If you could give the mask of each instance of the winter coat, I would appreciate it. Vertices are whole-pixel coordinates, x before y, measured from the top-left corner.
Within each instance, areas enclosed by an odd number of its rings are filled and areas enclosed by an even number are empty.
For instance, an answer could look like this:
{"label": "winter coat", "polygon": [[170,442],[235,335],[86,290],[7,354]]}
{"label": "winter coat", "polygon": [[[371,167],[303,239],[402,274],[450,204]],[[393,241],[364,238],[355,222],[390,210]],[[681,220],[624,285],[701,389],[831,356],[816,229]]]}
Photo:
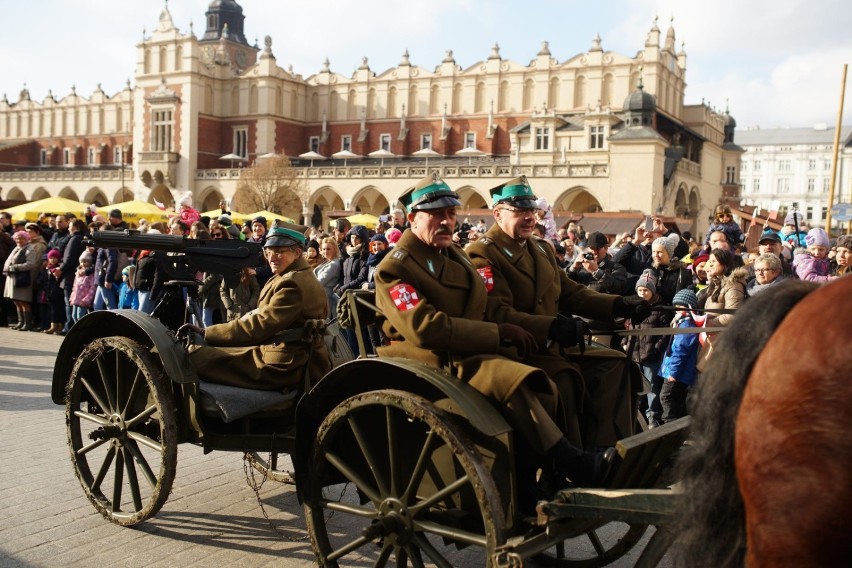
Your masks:
{"label": "winter coat", "polygon": [[204,273],[202,283],[199,287],[199,294],[203,308],[205,309],[222,310],[221,287],[223,280],[223,275],[214,273]]}
{"label": "winter coat", "polygon": [[254,276],[250,276],[244,280],[242,277],[235,287],[229,287],[227,283],[223,280],[220,288],[220,297],[223,307],[226,312],[222,314],[225,321],[230,321],[241,317],[253,309],[257,308],[260,290],[259,284]]}
{"label": "winter coat", "polygon": [[652,263],[651,246],[647,245],[636,244],[631,241],[624,244],[613,259],[615,263],[624,266],[628,274],[628,278],[625,284],[625,290],[634,290],[639,277],[644,270],[651,267]]}
{"label": "winter coat", "polygon": [[693,283],[692,272],[682,264],[678,258],[672,258],[667,265],[657,267],[652,265],[651,269],[657,278],[656,291],[663,305],[671,305],[675,294],[682,289],[692,287]]}
{"label": "winter coat", "polygon": [[333,289],[341,282],[342,268],[342,263],[339,258],[334,260],[326,262],[316,267],[313,272],[326,290],[329,306],[329,312],[331,318],[335,317],[337,305],[339,298]]}
{"label": "winter coat", "polygon": [[629,290],[625,289],[625,285],[628,279],[628,275],[624,265],[616,263],[611,255],[607,254],[605,258],[598,263],[598,269],[595,273],[591,273],[583,268],[576,271],[568,271],[569,277],[574,281],[582,284],[597,292],[622,295],[626,293],[629,295]]}
{"label": "winter coat", "polygon": [[[708,286],[698,293],[698,299],[699,307],[706,309],[738,309],[745,297],[746,278],[747,272],[745,268],[736,268],[729,276],[717,277],[709,279]],[[708,313],[706,327],[722,327],[730,325],[736,314],[720,314]]]}
{"label": "winter coat", "polygon": [[340,297],[345,290],[354,289],[360,289],[362,284],[367,283],[368,272],[367,259],[370,253],[365,242],[357,252],[344,260],[343,265],[343,281],[335,289],[335,293]]}
{"label": "winter coat", "polygon": [[78,270],[74,277],[70,299],[70,304],[73,306],[92,308],[97,285],[93,269],[87,270],[83,268]]}
{"label": "winter coat", "polygon": [[[632,360],[640,364],[653,366],[660,362],[668,343],[668,336],[643,335],[637,337],[632,355]],[[650,315],[644,320],[634,327],[637,329],[642,329],[661,328],[668,327],[672,319],[672,312],[661,311],[652,311]],[[653,302],[652,300],[651,306],[660,306],[660,301]],[[623,345],[629,344],[629,338],[624,338]]]}
{"label": "winter coat", "polygon": [[61,288],[66,289],[73,287],[76,270],[79,265],[79,257],[86,248],[83,244],[83,234],[79,232],[70,235],[64,249],[62,259],[59,265],[59,269],[62,273],[61,280]]}
{"label": "winter coat", "polygon": [[[17,301],[24,302],[32,302],[33,283],[41,266],[42,262],[40,257],[36,258],[35,252],[32,246],[28,243],[22,247],[16,246],[7,258],[4,264],[3,272],[6,276],[4,288],[4,297]],[[15,287],[15,273],[25,271],[30,272],[30,284],[27,286]]]}
{"label": "winter coat", "polygon": [[[672,335],[670,347],[666,351],[658,375],[664,378],[673,377],[679,382],[689,385],[694,384],[697,374],[697,363],[700,344],[697,334]],[[676,322],[675,327],[682,328],[695,326],[694,320],[688,315]]]}
{"label": "winter coat", "polygon": [[793,267],[798,277],[802,280],[823,283],[831,281],[838,277],[831,275],[831,262],[827,259],[819,259],[805,252],[797,252],[794,257]]}

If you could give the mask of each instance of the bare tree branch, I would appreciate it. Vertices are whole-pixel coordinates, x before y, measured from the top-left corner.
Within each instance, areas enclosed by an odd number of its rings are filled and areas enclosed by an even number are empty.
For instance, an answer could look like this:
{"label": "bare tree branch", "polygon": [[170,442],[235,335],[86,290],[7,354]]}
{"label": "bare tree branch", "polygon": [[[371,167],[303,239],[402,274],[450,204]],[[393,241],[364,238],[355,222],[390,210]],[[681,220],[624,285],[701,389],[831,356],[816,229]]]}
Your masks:
{"label": "bare tree branch", "polygon": [[286,156],[260,159],[252,166],[243,170],[234,197],[234,208],[239,211],[253,212],[259,210],[266,210],[301,221],[303,205],[308,199],[307,183],[297,175],[298,171]]}

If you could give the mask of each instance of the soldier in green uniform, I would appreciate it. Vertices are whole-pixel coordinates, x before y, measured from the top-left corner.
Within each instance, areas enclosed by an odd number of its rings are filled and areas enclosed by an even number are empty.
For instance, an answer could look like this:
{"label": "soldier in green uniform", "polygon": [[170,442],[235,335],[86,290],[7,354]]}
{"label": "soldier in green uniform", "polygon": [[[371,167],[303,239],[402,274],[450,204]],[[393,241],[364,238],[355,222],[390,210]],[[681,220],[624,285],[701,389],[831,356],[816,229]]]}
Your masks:
{"label": "soldier in green uniform", "polygon": [[[513,323],[532,333],[539,349],[523,358],[523,362],[546,371],[558,385],[568,420],[566,432],[571,443],[585,447],[608,446],[633,433],[635,392],[641,387],[640,379],[624,372],[628,361],[622,352],[600,347],[585,349],[581,356],[577,347],[582,341],[582,322],[569,317],[573,314],[595,320],[610,321],[615,317],[641,317],[650,311],[646,302],[593,291],[573,281],[557,265],[553,248],[546,242],[534,237],[536,199],[525,177],[521,176],[491,189],[495,223],[482,238],[472,243],[466,250],[479,270],[484,272],[489,288],[486,319],[498,323]],[[559,351],[567,347],[572,355],[566,357]]]}
{"label": "soldier in green uniform", "polygon": [[268,390],[291,390],[298,387],[304,379],[305,367],[309,366],[310,377],[315,381],[331,369],[330,357],[322,336],[316,333],[311,343],[301,342],[301,331],[307,322],[309,326],[316,320],[326,320],[328,313],[328,304],[325,291],[302,255],[306,242],[305,227],[276,221],[267,235],[264,252],[273,274],[261,291],[257,308],[238,319],[203,329],[188,325],[184,327],[201,334],[206,344],[191,351],[190,358],[202,380],[241,387]]}
{"label": "soldier in green uniform", "polygon": [[378,349],[380,355],[411,358],[448,371],[494,401],[502,411],[526,445],[563,479],[567,478],[576,483],[593,484],[602,480],[614,452],[586,453],[568,442],[558,425],[558,394],[553,383],[543,371],[515,361],[538,348],[532,335],[517,325],[484,321],[487,296],[485,283],[467,255],[452,240],[459,198],[438,176],[428,176],[406,192],[400,199],[407,209],[410,229],[406,230],[391,253],[384,258],[375,273],[376,301],[384,316],[383,329],[392,344]]}

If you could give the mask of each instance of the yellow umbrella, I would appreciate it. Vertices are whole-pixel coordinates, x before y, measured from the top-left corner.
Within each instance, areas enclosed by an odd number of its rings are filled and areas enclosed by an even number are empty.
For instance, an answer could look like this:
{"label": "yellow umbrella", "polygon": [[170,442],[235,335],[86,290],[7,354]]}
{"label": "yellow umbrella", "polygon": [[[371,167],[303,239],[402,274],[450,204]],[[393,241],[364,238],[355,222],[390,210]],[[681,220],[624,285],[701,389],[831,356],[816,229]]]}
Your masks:
{"label": "yellow umbrella", "polygon": [[[251,217],[241,213],[235,212],[231,212],[230,215],[233,224],[240,225]],[[219,218],[222,214],[221,209],[213,210],[201,213],[202,218],[204,216],[210,217],[211,220]]]}
{"label": "yellow umbrella", "polygon": [[117,209],[122,212],[122,219],[126,221],[135,222],[141,219],[145,219],[151,222],[164,221],[168,221],[169,217],[175,215],[175,212],[170,210],[162,210],[154,204],[139,200],[132,200],[126,202],[114,204],[100,208],[106,211]]}
{"label": "yellow umbrella", "polygon": [[247,219],[253,219],[257,217],[265,217],[267,220],[269,222],[276,219],[286,221],[284,222],[295,224],[299,224],[291,218],[265,210],[261,210],[251,214],[246,215]]}
{"label": "yellow umbrella", "polygon": [[373,215],[363,213],[359,213],[346,217],[347,221],[348,219],[352,225],[363,225],[369,228],[375,228],[376,224],[379,222],[379,218]]}
{"label": "yellow umbrella", "polygon": [[36,221],[41,213],[51,213],[55,214],[73,213],[79,217],[83,217],[88,206],[87,204],[62,197],[51,197],[19,205],[5,210],[12,215],[13,220],[19,220]]}

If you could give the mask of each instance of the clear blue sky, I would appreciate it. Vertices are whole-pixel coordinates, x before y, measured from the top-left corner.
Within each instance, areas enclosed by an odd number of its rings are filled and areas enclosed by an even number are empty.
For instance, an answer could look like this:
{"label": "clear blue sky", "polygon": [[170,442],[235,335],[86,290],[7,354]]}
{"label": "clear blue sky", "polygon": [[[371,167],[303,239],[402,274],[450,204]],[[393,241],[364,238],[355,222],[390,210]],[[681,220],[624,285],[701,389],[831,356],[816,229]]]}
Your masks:
{"label": "clear blue sky", "polygon": [[[377,74],[398,64],[404,49],[409,49],[412,63],[431,69],[440,63],[447,49],[452,49],[457,63],[465,68],[488,57],[492,44],[499,42],[502,57],[527,64],[547,39],[554,57],[562,62],[589,49],[595,33],[601,34],[603,48],[632,56],[641,49],[655,16],[664,35],[673,16],[678,46],[684,41],[687,55],[687,104],[698,103],[703,99],[723,111],[727,100],[740,127],[808,126],[815,122],[835,124],[843,63],[852,63],[852,3],[847,0],[719,0],[712,2],[665,0],[525,0],[430,0],[426,2],[391,0],[238,0],[246,14],[245,32],[250,42],[270,34],[278,64],[306,77],[320,70],[324,57],[330,58],[332,70],[348,77],[366,55]],[[109,96],[120,90],[134,71],[137,44],[144,28],[152,30],[165,3],[161,0],[6,0],[3,4],[4,28],[0,38],[0,92],[15,102],[25,82],[33,99],[42,100],[51,88],[57,98],[68,94],[73,84],[81,96],[89,96],[100,82]],[[208,0],[172,0],[167,4],[177,27],[186,32],[192,20],[196,35],[202,35]]]}

